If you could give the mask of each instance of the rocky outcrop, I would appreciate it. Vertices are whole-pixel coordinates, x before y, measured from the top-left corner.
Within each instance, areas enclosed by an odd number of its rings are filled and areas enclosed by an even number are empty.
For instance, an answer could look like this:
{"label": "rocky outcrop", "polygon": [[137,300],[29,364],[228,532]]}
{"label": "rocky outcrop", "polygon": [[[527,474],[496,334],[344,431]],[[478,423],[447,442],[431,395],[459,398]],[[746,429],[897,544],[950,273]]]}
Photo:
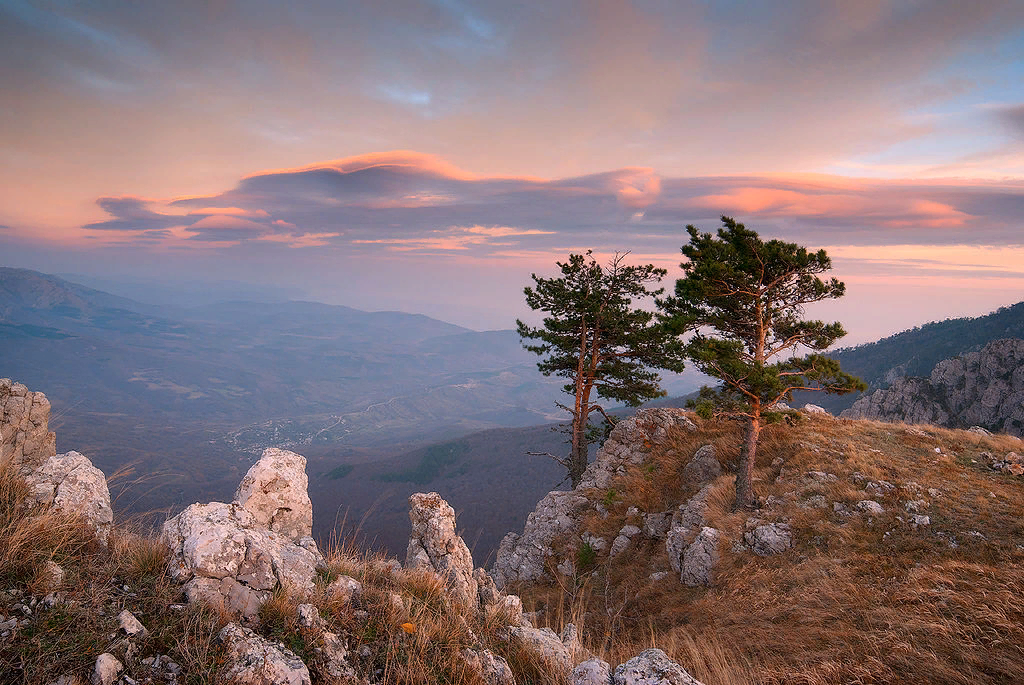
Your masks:
{"label": "rocky outcrop", "polygon": [[[615,479],[625,474],[629,467],[643,463],[652,446],[664,442],[672,428],[695,432],[696,426],[683,410],[670,408],[640,409],[636,414],[618,423],[585,472],[578,487],[572,491],[553,491],[547,494],[528,517],[522,533],[510,533],[502,540],[492,570],[492,575],[499,589],[518,582],[535,582],[550,578],[547,568],[548,561],[554,556],[553,543],[559,537],[578,528],[583,514],[597,505],[585,495],[591,489],[607,489]],[[626,535],[619,543],[618,553],[628,545],[632,535]],[[588,543],[597,551],[605,548],[606,541],[599,545]],[[568,570],[572,564],[560,559],[561,568]],[[702,474],[710,465],[706,462],[701,469]]]}
{"label": "rocky outcrop", "polygon": [[241,685],[311,685],[311,679],[307,667],[297,655],[282,646],[277,645],[256,634],[252,630],[230,622],[218,633],[218,638],[225,646],[225,662],[217,674],[223,681]]}
{"label": "rocky outcrop", "polygon": [[612,680],[613,685],[702,685],[702,683],[691,676],[677,663],[673,661],[660,649],[649,649],[615,668]]}
{"label": "rocky outcrop", "polygon": [[307,491],[306,458],[291,451],[275,448],[267,448],[263,453],[261,459],[252,466],[240,483],[233,498],[250,512],[259,523],[271,530],[296,540],[312,535],[313,518],[312,505]]}
{"label": "rocky outcrop", "polygon": [[435,492],[412,494],[409,499],[412,530],[407,550],[406,568],[429,568],[445,579],[456,601],[465,607],[475,607],[478,603],[478,584],[475,578],[472,556],[464,541],[455,532],[455,513],[452,507]]}
{"label": "rocky outcrop", "polygon": [[840,415],[844,418],[860,418],[913,423],[930,423],[955,428],[982,427],[988,430],[1024,436],[1024,340],[1005,339],[992,342],[980,349],[936,364],[928,378],[907,378],[894,380],[890,386],[863,397]]}
{"label": "rocky outcrop", "polygon": [[15,382],[8,378],[0,378],[0,461],[9,459],[26,471],[39,467],[49,458],[56,455],[56,443],[55,434],[49,430],[48,425],[51,410],[50,403],[42,392],[31,392],[25,385]]}
{"label": "rocky outcrop", "polygon": [[744,541],[757,556],[770,556],[782,553],[792,546],[792,532],[790,524],[778,523],[763,524],[756,519],[749,519],[745,525]]}
{"label": "rocky outcrop", "polygon": [[689,431],[696,431],[697,427],[682,410],[670,408],[640,409],[635,415],[619,422],[584,473],[576,490],[585,490],[589,488],[608,488],[614,478],[625,475],[628,466],[642,464],[652,446],[661,443],[667,438],[669,429],[678,428]]}
{"label": "rocky outcrop", "polygon": [[523,647],[532,652],[554,673],[564,673],[567,677],[573,667],[572,655],[568,646],[562,641],[561,637],[549,628],[535,628],[527,626],[511,627],[510,636]]}
{"label": "rocky outcrop", "polygon": [[82,454],[73,451],[65,454],[53,456],[47,459],[37,468],[24,477],[31,492],[27,501],[28,506],[52,507],[61,512],[79,516],[95,530],[98,538],[105,543],[113,521],[110,494],[104,474]]}
{"label": "rocky outcrop", "polygon": [[227,504],[214,502],[207,504],[193,504],[164,524],[161,537],[171,550],[170,573],[175,580],[186,583],[186,592],[190,600],[222,605],[235,616],[252,618],[278,584],[303,592],[312,592],[316,569],[324,565],[324,560],[310,537],[306,546],[301,546],[285,536],[267,529],[247,510],[236,503]]}
{"label": "rocky outcrop", "polygon": [[552,544],[556,538],[576,527],[584,510],[589,506],[589,500],[583,495],[575,491],[552,491],[541,500],[534,511],[529,514],[522,534],[510,533],[502,540],[491,574],[499,589],[518,582],[534,582],[549,577],[545,565],[548,559],[554,555]]}
{"label": "rocky outcrop", "polygon": [[465,648],[460,654],[467,667],[481,678],[488,685],[515,685],[515,678],[505,659],[494,654],[489,650],[484,649],[480,650]]}

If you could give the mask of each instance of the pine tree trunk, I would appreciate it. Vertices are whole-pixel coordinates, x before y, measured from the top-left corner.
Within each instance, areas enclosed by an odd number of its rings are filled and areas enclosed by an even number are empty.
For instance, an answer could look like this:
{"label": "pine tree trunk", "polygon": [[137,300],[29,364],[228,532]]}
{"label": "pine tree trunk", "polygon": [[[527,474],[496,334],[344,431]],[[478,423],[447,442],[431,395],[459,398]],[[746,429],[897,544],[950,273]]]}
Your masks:
{"label": "pine tree trunk", "polygon": [[574,425],[572,450],[569,458],[570,464],[569,474],[571,478],[572,488],[574,489],[578,486],[587,467],[588,463],[588,446],[585,435],[585,424],[577,431]]}
{"label": "pine tree trunk", "polygon": [[760,412],[755,410],[755,415],[750,417],[747,428],[736,479],[736,494],[734,510],[753,509],[754,499],[753,486],[752,484],[757,445],[760,428]]}

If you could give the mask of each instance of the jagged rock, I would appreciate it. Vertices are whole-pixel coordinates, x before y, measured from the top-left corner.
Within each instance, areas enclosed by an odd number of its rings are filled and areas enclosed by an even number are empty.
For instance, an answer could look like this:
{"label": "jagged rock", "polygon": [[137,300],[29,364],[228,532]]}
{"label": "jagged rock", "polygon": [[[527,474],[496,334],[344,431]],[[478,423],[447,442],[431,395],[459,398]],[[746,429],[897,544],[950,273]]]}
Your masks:
{"label": "jagged rock", "polygon": [[925,515],[918,515],[916,514],[911,516],[911,522],[913,526],[918,527],[926,526],[930,525],[930,517]]}
{"label": "jagged rock", "polygon": [[[312,634],[312,638],[317,645],[323,660],[322,668],[333,678],[351,678],[356,674],[347,661],[348,651],[342,639],[336,634],[327,630],[327,624],[321,616],[316,606],[308,603],[299,605],[297,609],[298,620],[300,627]],[[311,638],[307,634],[307,640]]]}
{"label": "jagged rock", "polygon": [[120,673],[123,669],[123,664],[115,657],[109,653],[101,653],[96,661],[93,672],[90,679],[91,685],[113,685],[116,681]]}
{"label": "jagged rock", "polygon": [[133,613],[127,610],[122,610],[117,617],[120,630],[130,637],[145,637],[148,633],[148,631]]}
{"label": "jagged rock", "polygon": [[804,405],[801,409],[803,412],[814,415],[819,415],[830,416],[829,412],[820,406],[808,403]]}
{"label": "jagged rock", "polygon": [[8,378],[0,378],[0,461],[8,459],[23,472],[27,472],[40,466],[49,458],[56,455],[56,435],[48,429],[51,407],[49,401],[42,392],[31,392],[24,384],[13,382]]}
{"label": "jagged rock", "polygon": [[344,604],[353,604],[358,602],[363,592],[363,586],[358,580],[346,575],[341,575],[330,583],[327,588],[327,594],[333,600],[338,601]]}
{"label": "jagged rock", "polygon": [[218,633],[218,639],[226,646],[225,662],[218,674],[224,681],[240,685],[311,685],[309,670],[299,657],[289,650],[265,639],[249,629],[230,622]]}
{"label": "jagged rock", "polygon": [[955,428],[975,427],[1019,436],[1024,435],[1024,340],[1004,339],[991,342],[979,350],[939,362],[933,369],[929,377],[897,379],[887,388],[876,391],[859,399],[852,407],[841,414],[847,418],[865,418],[912,423],[929,423]]}
{"label": "jagged rock", "polygon": [[578,630],[574,623],[567,623],[564,628],[560,637],[562,643],[569,652],[571,663],[576,664],[581,656],[585,653]]}
{"label": "jagged rock", "polygon": [[249,511],[235,503],[226,503],[193,504],[164,524],[161,538],[170,548],[169,572],[173,579],[186,583],[186,592],[191,601],[205,601],[215,605],[220,603],[237,616],[252,617],[278,584],[304,593],[313,591],[316,569],[325,565],[324,557],[317,551],[296,544],[286,536],[264,528]]}
{"label": "jagged rock", "polygon": [[640,528],[633,525],[626,525],[620,531],[613,541],[609,552],[609,556],[614,558],[628,547],[633,537],[640,532]]}
{"label": "jagged rock", "polygon": [[455,513],[451,506],[436,493],[414,493],[409,499],[412,530],[407,550],[406,568],[425,568],[432,569],[444,578],[453,592],[454,599],[464,607],[475,607],[478,603],[478,586],[474,576],[474,568],[471,553],[463,540],[455,533]]}
{"label": "jagged rock", "polygon": [[884,480],[877,481],[869,481],[865,487],[867,492],[879,495],[884,495],[895,490],[896,486],[889,482]]}
{"label": "jagged rock", "polygon": [[647,514],[644,518],[644,532],[647,536],[655,539],[659,539],[666,536],[672,525],[672,512]]}
{"label": "jagged rock", "polygon": [[682,526],[695,529],[699,529],[705,525],[705,519],[707,511],[707,500],[711,491],[711,485],[706,485],[685,503],[679,506],[672,516],[671,524],[673,528]]}
{"label": "jagged rock", "polygon": [[588,503],[587,497],[575,491],[551,491],[540,501],[534,511],[529,514],[522,534],[510,533],[502,540],[491,573],[498,588],[502,589],[511,584],[522,582],[535,582],[549,577],[545,567],[546,560],[554,554],[551,545],[556,537],[576,527]]}
{"label": "jagged rock", "polygon": [[874,515],[884,514],[884,509],[881,504],[872,500],[861,500],[856,505],[857,509],[866,513]]}
{"label": "jagged rock", "polygon": [[922,499],[920,500],[914,500],[905,502],[904,508],[909,513],[917,513],[926,509],[930,506],[927,500]]}
{"label": "jagged rock", "polygon": [[71,452],[50,457],[37,468],[27,475],[25,479],[30,491],[26,504],[31,507],[37,506],[52,507],[61,512],[81,516],[96,532],[98,538],[105,543],[113,521],[109,491],[104,474],[92,464],[89,459],[77,452]]}
{"label": "jagged rock", "polygon": [[572,670],[572,685],[611,685],[612,680],[610,667],[608,663],[598,658],[593,658],[581,663]]}
{"label": "jagged rock", "polygon": [[483,568],[478,568],[473,571],[473,576],[477,583],[478,591],[478,599],[480,607],[485,607],[497,603],[502,597],[497,588],[493,579]]}
{"label": "jagged rock", "polygon": [[613,685],[703,685],[699,681],[688,674],[680,665],[673,661],[660,649],[649,649],[617,667],[614,672],[612,681]]}
{"label": "jagged rock", "polygon": [[715,455],[714,445],[708,444],[699,448],[684,468],[682,472],[682,477],[685,482],[701,486],[719,477],[722,472],[721,465]]}
{"label": "jagged rock", "polygon": [[573,666],[572,661],[572,655],[559,636],[549,628],[536,628],[524,626],[518,626],[510,628],[510,636],[526,649],[530,650],[552,669],[557,673],[564,673],[567,677]]}
{"label": "jagged rock", "polygon": [[608,549],[608,543],[606,539],[587,532],[582,535],[581,539],[584,544],[587,545],[597,553],[600,553]]}
{"label": "jagged rock", "polygon": [[748,529],[744,534],[744,541],[757,556],[769,556],[781,553],[792,546],[792,530],[788,524],[776,523],[757,525],[756,519],[747,522]]}
{"label": "jagged rock", "polygon": [[668,435],[668,431],[674,428],[693,432],[697,430],[696,426],[683,410],[671,408],[640,409],[635,415],[617,423],[608,438],[584,473],[577,490],[585,490],[591,488],[606,489],[615,478],[625,474],[629,466],[641,464],[646,458],[651,446],[664,442]]}
{"label": "jagged rock", "polygon": [[687,546],[680,561],[680,579],[687,587],[707,586],[711,584],[711,573],[718,559],[717,547],[721,536],[718,530],[704,526],[691,544]]}
{"label": "jagged rock", "polygon": [[972,426],[966,430],[967,432],[974,433],[978,435],[985,436],[989,436],[993,435],[991,432],[980,426]]}
{"label": "jagged rock", "polygon": [[305,471],[306,459],[296,453],[276,448],[266,448],[259,460],[249,469],[236,490],[234,497],[262,526],[296,540],[310,536],[312,532],[313,515],[311,502],[307,492],[308,478]]}
{"label": "jagged rock", "polygon": [[478,650],[466,648],[460,653],[468,668],[480,676],[483,681],[489,685],[515,685],[515,680],[512,672],[504,658],[498,656],[487,650]]}

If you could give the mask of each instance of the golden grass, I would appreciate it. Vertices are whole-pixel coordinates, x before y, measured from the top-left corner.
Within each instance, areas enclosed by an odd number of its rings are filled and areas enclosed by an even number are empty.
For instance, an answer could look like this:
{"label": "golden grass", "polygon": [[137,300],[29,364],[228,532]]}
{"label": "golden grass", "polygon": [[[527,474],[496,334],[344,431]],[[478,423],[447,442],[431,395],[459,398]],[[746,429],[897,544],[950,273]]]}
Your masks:
{"label": "golden grass", "polygon": [[[588,646],[614,663],[650,645],[661,647],[705,683],[1011,683],[1024,676],[1024,481],[985,469],[979,454],[985,451],[998,455],[1021,450],[1024,444],[1011,436],[984,437],[958,430],[812,417],[791,425],[771,425],[762,432],[755,474],[757,495],[777,503],[754,514],[766,522],[789,522],[794,532],[794,547],[783,555],[761,558],[732,546],[741,541],[747,514],[731,512],[732,476],[723,476],[713,486],[708,508],[708,524],[721,530],[720,558],[710,588],[687,588],[671,577],[656,582],[648,577],[653,571],[669,569],[663,542],[636,538],[631,552],[613,560],[602,557],[580,591],[556,585],[523,591],[526,604],[545,609],[556,630],[570,615],[586,617]],[[737,459],[742,437],[740,424],[710,420],[696,433],[675,433],[615,485],[617,499],[606,520],[593,515],[584,522],[585,528],[610,540],[625,523],[637,523],[625,513],[631,505],[648,512],[668,511],[691,497],[697,489],[682,482],[681,471],[697,448],[711,442],[724,466]],[[832,510],[833,501],[853,508],[860,499],[877,499],[887,511],[878,517],[844,516]],[[922,498],[932,525],[914,530],[903,503]],[[881,496],[866,493],[854,477],[855,471],[870,480],[887,480],[897,488]],[[818,484],[802,477],[810,470],[836,474],[836,482]],[[827,508],[808,507],[809,497],[823,495]],[[941,492],[936,498],[926,494],[929,487]]]}

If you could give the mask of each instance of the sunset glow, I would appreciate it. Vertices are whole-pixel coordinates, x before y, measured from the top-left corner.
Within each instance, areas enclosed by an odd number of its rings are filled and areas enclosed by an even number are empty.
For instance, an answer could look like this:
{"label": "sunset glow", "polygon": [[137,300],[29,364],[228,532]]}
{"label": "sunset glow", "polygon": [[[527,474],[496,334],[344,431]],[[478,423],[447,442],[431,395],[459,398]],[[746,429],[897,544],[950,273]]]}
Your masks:
{"label": "sunset glow", "polygon": [[667,267],[675,279],[686,223],[713,231],[721,214],[734,216],[761,233],[829,250],[849,295],[822,315],[842,317],[856,343],[936,318],[978,314],[1024,298],[1024,6],[1010,0],[980,3],[834,2],[654,4],[605,1],[563,5],[415,0],[374,4],[307,3],[250,8],[186,3],[72,5],[0,0],[0,263],[48,272],[183,281],[211,276],[281,286],[315,299],[359,308],[416,311],[477,328],[507,328],[523,313],[522,290],[532,271],[549,272],[570,250],[623,251]]}

